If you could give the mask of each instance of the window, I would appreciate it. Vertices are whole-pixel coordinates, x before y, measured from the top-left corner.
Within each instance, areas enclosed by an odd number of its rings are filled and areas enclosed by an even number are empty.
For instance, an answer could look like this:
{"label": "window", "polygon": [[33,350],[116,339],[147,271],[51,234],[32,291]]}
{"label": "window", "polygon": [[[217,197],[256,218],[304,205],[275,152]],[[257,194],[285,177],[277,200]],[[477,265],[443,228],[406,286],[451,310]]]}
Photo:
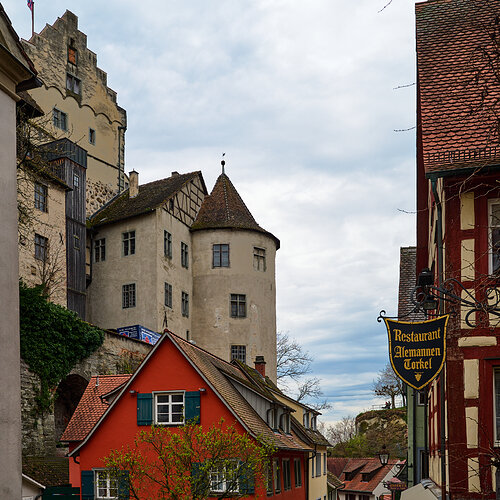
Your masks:
{"label": "window", "polygon": [[213,267],[229,267],[229,244],[213,244]]}
{"label": "window", "polygon": [[495,370],[494,375],[495,399],[495,446],[499,446],[500,442],[500,370]]}
{"label": "window", "polygon": [[154,395],[154,406],[155,414],[154,421],[156,424],[167,425],[178,425],[184,423],[184,393],[159,393]]}
{"label": "window", "polygon": [[131,308],[136,306],[136,286],[133,282],[133,284],[127,284],[122,286],[122,308]]}
{"label": "window", "polygon": [[38,234],[35,234],[35,258],[42,261],[46,261],[48,256],[48,238],[45,237]]}
{"label": "window", "polygon": [[316,429],[317,431],[317,417],[315,416],[311,416],[310,421],[310,428],[315,431]]}
{"label": "window", "polygon": [[80,185],[80,176],[78,174],[74,173],[73,178],[73,185],[74,189],[79,189]]}
{"label": "window", "polygon": [[224,492],[239,493],[239,482],[236,476],[237,472],[237,464],[224,466],[210,471],[210,490],[215,493],[222,493]]}
{"label": "window", "polygon": [[246,318],[246,295],[240,294],[231,294],[230,299],[230,311],[231,317],[236,318]]}
{"label": "window", "polygon": [[80,239],[79,235],[75,234],[73,235],[74,245],[74,249],[76,250],[80,250]]}
{"label": "window", "polygon": [[302,486],[301,467],[301,463],[299,458],[295,458],[294,461],[294,468],[295,488],[300,487]]}
{"label": "window", "polygon": [[246,346],[244,345],[232,345],[231,348],[231,360],[236,359],[244,363],[246,363]]}
{"label": "window", "polygon": [[327,455],[326,451],[323,455],[323,475],[326,475],[327,473]]}
{"label": "window", "polygon": [[275,429],[276,425],[275,424],[275,419],[276,415],[275,410],[271,408],[267,410],[267,416],[266,414],[267,422],[268,426],[272,428],[273,429]]}
{"label": "window", "polygon": [[172,235],[168,231],[164,230],[164,256],[168,258],[172,258]]}
{"label": "window", "polygon": [[95,470],[96,499],[118,499],[118,478],[110,474],[110,471],[106,470]]}
{"label": "window", "polygon": [[283,413],[280,417],[280,427],[282,431],[288,434],[290,433],[290,415],[287,413]]}
{"label": "window", "polygon": [[35,204],[35,208],[40,210],[44,212],[48,212],[48,207],[47,203],[48,197],[48,190],[47,186],[39,183],[35,183],[34,188]]}
{"label": "window", "polygon": [[283,459],[282,461],[283,477],[283,488],[285,491],[291,489],[291,481],[290,464],[290,460],[288,459]]}
{"label": "window", "polygon": [[489,207],[489,228],[490,260],[490,274],[498,274],[500,271],[500,200],[495,200],[490,202]]}
{"label": "window", "polygon": [[172,285],[168,283],[164,282],[164,305],[167,307],[172,308]]}
{"label": "window", "polygon": [[106,253],[105,238],[103,238],[95,240],[94,245],[94,258],[95,262],[98,262],[105,261]]}
{"label": "window", "polygon": [[275,493],[280,493],[281,491],[281,481],[279,463],[278,459],[274,459],[273,462],[273,471],[274,485],[274,489]]}
{"label": "window", "polygon": [[305,412],[303,416],[303,424],[305,428],[309,428],[309,413]]}
{"label": "window", "polygon": [[267,474],[266,489],[267,495],[269,496],[273,494],[273,467],[268,463],[266,466],[266,476]]}
{"label": "window", "polygon": [[66,89],[75,94],[81,95],[81,81],[77,78],[71,74],[67,73],[66,82]]}
{"label": "window", "polygon": [[254,254],[254,269],[258,271],[262,271],[262,272],[266,271],[266,253],[265,249],[254,247],[253,256]]}
{"label": "window", "polygon": [[317,453],[316,456],[316,477],[321,476],[321,469],[322,455],[321,453]]}
{"label": "window", "polygon": [[70,46],[68,48],[68,62],[76,66],[78,62],[77,51],[74,47]]}
{"label": "window", "polygon": [[62,130],[67,131],[67,114],[61,111],[54,107],[53,112],[53,125],[58,128]]}
{"label": "window", "polygon": [[123,255],[126,256],[135,254],[135,231],[130,231],[128,232],[122,233],[123,245]]}
{"label": "window", "polygon": [[190,267],[188,265],[189,260],[188,251],[188,245],[182,242],[181,243],[181,263],[182,267],[186,268]]}
{"label": "window", "polygon": [[88,139],[90,144],[95,145],[96,137],[96,132],[94,129],[90,128],[89,129],[89,137]]}
{"label": "window", "polygon": [[182,316],[187,317],[189,317],[189,297],[188,293],[184,292],[182,292],[181,301],[181,310]]}

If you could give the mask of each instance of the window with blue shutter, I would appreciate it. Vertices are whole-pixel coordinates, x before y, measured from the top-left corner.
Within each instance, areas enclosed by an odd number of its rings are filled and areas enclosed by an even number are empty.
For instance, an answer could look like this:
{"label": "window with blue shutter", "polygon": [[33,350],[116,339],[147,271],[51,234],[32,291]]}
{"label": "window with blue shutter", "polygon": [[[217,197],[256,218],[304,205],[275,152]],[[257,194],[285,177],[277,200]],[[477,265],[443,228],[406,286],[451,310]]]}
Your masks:
{"label": "window with blue shutter", "polygon": [[254,494],[255,492],[255,479],[253,470],[245,463],[241,463],[240,466],[239,492],[245,495]]}
{"label": "window with blue shutter", "polygon": [[118,479],[118,496],[120,500],[129,500],[130,496],[129,475],[129,471],[120,471]]}
{"label": "window with blue shutter", "polygon": [[153,420],[153,399],[152,394],[137,393],[137,425],[151,425]]}
{"label": "window with blue shutter", "polygon": [[191,392],[185,392],[185,421],[188,422],[193,421],[199,424],[201,420],[201,414],[200,391],[193,391]]}
{"label": "window with blue shutter", "polygon": [[94,500],[94,472],[91,470],[81,470],[81,490],[82,500]]}

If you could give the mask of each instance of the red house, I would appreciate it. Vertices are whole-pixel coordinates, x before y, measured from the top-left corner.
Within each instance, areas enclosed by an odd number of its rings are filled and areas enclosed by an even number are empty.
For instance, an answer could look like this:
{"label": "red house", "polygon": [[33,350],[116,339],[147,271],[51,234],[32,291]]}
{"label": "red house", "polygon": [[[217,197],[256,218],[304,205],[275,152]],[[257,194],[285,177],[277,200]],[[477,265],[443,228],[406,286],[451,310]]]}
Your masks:
{"label": "red house", "polygon": [[[248,374],[238,366],[237,362],[228,363],[167,331],[132,376],[126,375],[102,377],[93,377],[62,437],[63,441],[70,442],[70,481],[73,486],[81,486],[82,499],[118,498],[114,487],[111,483],[102,459],[114,449],[119,449],[126,443],[132,444],[138,431],[148,429],[152,424],[177,426],[196,417],[204,428],[216,424],[223,418],[225,423],[233,424],[238,431],[256,438],[264,436],[277,450],[273,460],[274,477],[270,478],[267,485],[255,484],[255,489],[247,490],[249,497],[264,496],[298,500],[307,498],[307,456],[312,449],[291,429],[291,408],[261,390]],[[129,498],[122,484],[119,498]]]}

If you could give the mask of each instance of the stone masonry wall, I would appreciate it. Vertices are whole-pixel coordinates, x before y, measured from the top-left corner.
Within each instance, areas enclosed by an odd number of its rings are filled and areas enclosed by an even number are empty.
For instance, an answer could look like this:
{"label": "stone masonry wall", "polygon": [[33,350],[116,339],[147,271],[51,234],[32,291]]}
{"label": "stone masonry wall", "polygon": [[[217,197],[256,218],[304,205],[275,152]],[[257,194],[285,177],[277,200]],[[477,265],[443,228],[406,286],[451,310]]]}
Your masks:
{"label": "stone masonry wall", "polygon": [[[56,435],[55,424],[56,419],[54,410],[42,416],[36,414],[35,395],[40,383],[39,377],[30,371],[26,363],[21,359],[21,381],[22,399],[21,403],[22,419],[23,455],[34,456],[53,456],[65,450],[59,450],[57,446],[58,439]],[[88,382],[91,376],[124,373],[132,373],[151,350],[151,345],[122,336],[106,332],[103,345],[90,356],[75,366],[69,375],[78,375],[82,377]]]}

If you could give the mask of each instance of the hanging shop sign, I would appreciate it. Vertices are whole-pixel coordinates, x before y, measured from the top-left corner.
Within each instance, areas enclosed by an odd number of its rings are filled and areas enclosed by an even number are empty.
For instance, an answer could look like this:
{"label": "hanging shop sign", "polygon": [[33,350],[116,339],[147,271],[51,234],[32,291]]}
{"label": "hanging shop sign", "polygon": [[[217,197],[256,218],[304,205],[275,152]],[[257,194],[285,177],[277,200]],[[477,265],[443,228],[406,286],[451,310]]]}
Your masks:
{"label": "hanging shop sign", "polygon": [[391,320],[384,317],[389,337],[389,351],[391,364],[397,376],[407,384],[415,389],[420,390],[431,382],[440,372],[444,364],[446,355],[446,328],[449,316],[445,315],[435,319],[419,322],[406,322]]}

